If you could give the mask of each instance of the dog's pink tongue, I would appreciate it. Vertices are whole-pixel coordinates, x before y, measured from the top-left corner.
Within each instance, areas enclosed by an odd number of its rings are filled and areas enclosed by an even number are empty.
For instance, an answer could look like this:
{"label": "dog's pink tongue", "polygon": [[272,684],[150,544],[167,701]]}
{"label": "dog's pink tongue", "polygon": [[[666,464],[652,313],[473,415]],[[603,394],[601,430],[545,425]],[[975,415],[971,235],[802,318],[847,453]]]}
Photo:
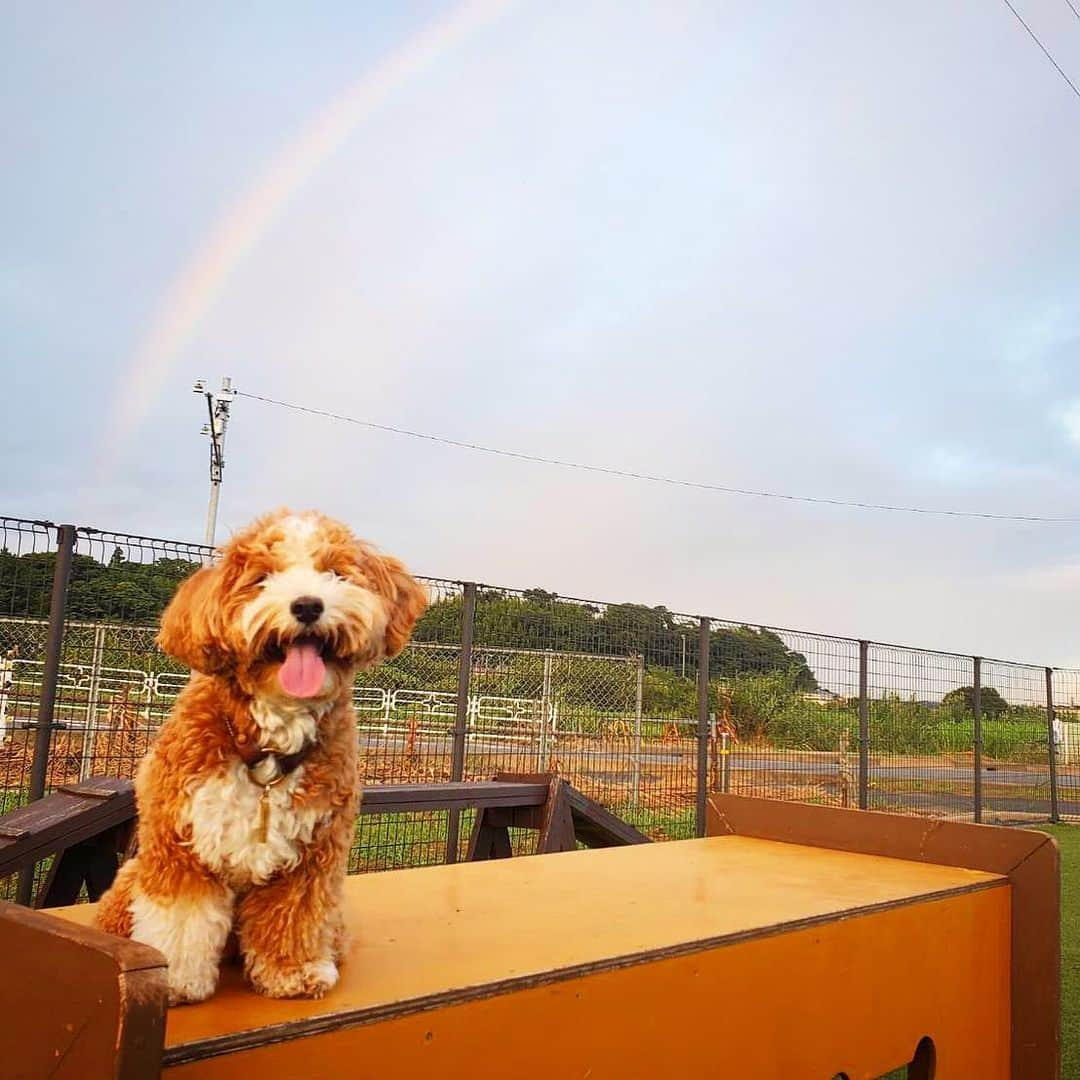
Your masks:
{"label": "dog's pink tongue", "polygon": [[279,671],[279,681],[283,690],[292,697],[303,698],[313,697],[322,691],[325,678],[325,665],[317,647],[310,643],[287,645],[285,660]]}

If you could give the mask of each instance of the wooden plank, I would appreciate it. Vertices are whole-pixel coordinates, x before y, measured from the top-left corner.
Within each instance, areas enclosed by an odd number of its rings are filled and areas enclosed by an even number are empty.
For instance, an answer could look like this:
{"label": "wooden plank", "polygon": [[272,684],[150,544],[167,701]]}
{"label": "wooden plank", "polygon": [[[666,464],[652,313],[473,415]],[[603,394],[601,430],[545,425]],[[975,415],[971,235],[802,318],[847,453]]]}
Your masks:
{"label": "wooden plank", "polygon": [[53,1077],[59,1080],[86,1080],[93,1077],[139,1080],[157,1076],[161,1067],[167,998],[165,958],[148,947],[19,906],[0,902],[0,953],[4,958],[4,977],[0,982],[0,1057],[5,1077]]}
{"label": "wooden plank", "polygon": [[1056,842],[1047,834],[1036,831],[929,819],[714,793],[707,807],[707,835],[759,838],[846,852],[877,855],[940,866],[960,867],[1006,875],[1011,885],[1013,914],[1011,934],[1012,1060],[1014,1077],[1058,1076],[1060,1068],[1060,996],[1061,974],[1060,927],[1060,868]]}
{"label": "wooden plank", "polygon": [[[564,783],[576,838],[589,847],[596,848],[651,843],[650,838],[568,783]],[[554,778],[549,774],[531,774],[497,773],[494,779],[501,783],[536,783],[543,782],[550,785]]]}
{"label": "wooden plank", "polygon": [[134,822],[127,822],[65,849],[53,863],[46,881],[41,888],[37,906],[43,908],[57,907],[76,903],[84,883],[89,901],[96,902],[111,885],[119,867],[122,855],[128,847]]}
{"label": "wooden plank", "polygon": [[549,787],[549,798],[542,810],[536,849],[536,854],[545,854],[576,850],[577,845],[574,825],[568,797],[569,785],[559,778],[552,778]]}
{"label": "wooden plank", "polygon": [[603,847],[651,843],[649,837],[575,788],[569,787],[568,798],[577,837],[589,847]]}
{"label": "wooden plank", "polygon": [[539,829],[541,824],[544,807],[531,806],[525,807],[497,807],[485,807],[481,809],[486,823],[500,828]]}
{"label": "wooden plank", "polygon": [[482,809],[477,816],[471,835],[466,857],[466,862],[475,862],[496,859],[511,858],[513,853],[507,825],[502,821],[492,819],[499,812]]}
{"label": "wooden plank", "polygon": [[42,837],[34,835],[32,843],[24,844],[18,857],[7,855],[0,859],[0,879],[15,872],[21,867],[29,867],[50,856],[58,853],[86,839],[90,839],[104,831],[112,831],[119,827],[131,824],[135,820],[129,811],[122,811],[118,813],[105,815],[89,823],[85,821],[80,822],[77,828],[64,835],[48,834]]}
{"label": "wooden plank", "polygon": [[8,813],[0,821],[4,831],[0,836],[0,876],[5,876],[29,862],[61,849],[135,816],[134,785],[126,779],[94,778],[80,785],[73,785]]}
{"label": "wooden plank", "polygon": [[546,782],[536,783],[458,782],[439,784],[399,784],[375,785],[364,788],[360,812],[366,814],[423,812],[435,810],[464,809],[478,809],[491,806],[541,806],[547,800],[548,788]]}
{"label": "wooden plank", "polygon": [[105,799],[113,798],[118,795],[123,788],[116,785],[120,782],[112,778],[93,778],[74,784],[67,784],[58,786],[55,791],[88,798]]}

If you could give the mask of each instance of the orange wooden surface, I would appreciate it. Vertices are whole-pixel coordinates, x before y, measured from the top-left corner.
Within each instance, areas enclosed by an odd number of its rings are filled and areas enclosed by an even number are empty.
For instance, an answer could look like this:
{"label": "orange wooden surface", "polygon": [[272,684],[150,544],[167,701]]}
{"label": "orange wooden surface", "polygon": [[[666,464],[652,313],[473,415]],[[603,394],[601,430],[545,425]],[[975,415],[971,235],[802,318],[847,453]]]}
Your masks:
{"label": "orange wooden surface", "polygon": [[1011,910],[1012,1070],[1016,1078],[1058,1077],[1061,1069],[1061,885],[1059,852],[1053,838],[1039,831],[860,811],[855,809],[777,801],[746,796],[714,793],[707,800],[706,824],[708,836],[733,835],[912,860],[922,863],[966,867],[1000,874],[1009,881]]}
{"label": "orange wooden surface", "polygon": [[673,958],[602,971],[568,980],[174,1067],[166,1075],[186,1080],[264,1076],[334,1080],[344,1075],[458,1078],[606,1078],[715,1076],[757,1080],[826,1080],[842,1070],[852,1079],[877,1077],[908,1060],[922,1035],[934,1037],[938,1056],[937,1080],[1004,1080],[1009,1074],[1009,889],[1002,886],[943,900],[914,903],[788,933],[752,938]]}
{"label": "orange wooden surface", "polygon": [[[865,999],[892,1010],[883,994],[903,978],[884,973],[881,932],[895,940],[887,961],[930,965],[919,979],[943,987],[990,961],[957,959],[965,938],[951,922],[930,920],[922,931],[875,930],[869,938],[846,940],[868,921],[837,921],[837,915],[874,912],[871,920],[911,919],[885,907],[955,893],[949,904],[1007,906],[1008,888],[993,874],[737,837],[720,838],[357,876],[347,882],[354,943],[339,986],[322,1001],[274,1001],[250,993],[235,969],[226,970],[218,994],[209,1003],[170,1010],[165,1044],[173,1053],[190,1044],[296,1022],[316,1025],[346,1012],[354,1023],[377,1014],[415,1012],[435,1002],[501,992],[516,980],[565,981],[443,1011],[473,1016],[509,1009],[486,1038],[500,1045],[515,1010],[565,1007],[569,976],[582,979],[611,995],[593,1018],[572,1008],[558,1019],[560,1044],[580,1022],[583,1037],[616,1014],[627,1011],[631,1030],[643,1030],[656,995],[671,995],[668,979],[701,979],[708,967],[713,986],[708,1009],[716,1024],[731,1009],[747,1005],[741,983],[749,981],[775,997],[766,1013],[777,1023],[794,1001],[822,1000],[840,979],[823,972],[794,992],[786,973],[792,962],[805,967],[825,949],[789,957],[787,950],[826,939],[838,965],[862,962],[849,951],[860,950],[869,970],[848,970],[842,981],[882,980]],[[322,1045],[397,1038],[388,1034],[425,1024],[424,1013],[259,1051],[304,1061]],[[597,969],[648,955],[657,957],[647,971],[595,973]],[[822,921],[830,925],[737,945],[742,939]],[[676,1008],[660,1025],[684,1033],[685,988]],[[832,1004],[845,1031],[851,1027],[850,1004]],[[1000,1004],[984,988],[978,1007],[992,1011]],[[241,1058],[231,1054],[200,1066],[215,1069]],[[61,913],[82,922],[91,914],[86,906]],[[472,1018],[453,1036],[469,1046]],[[1000,975],[996,967],[981,981],[990,987]],[[692,951],[686,957],[659,957],[673,950]],[[707,943],[726,945],[707,955],[701,952]],[[1007,970],[1008,936],[999,954]],[[648,997],[634,1008],[627,1004],[638,993]],[[959,1000],[955,986],[942,1000]],[[928,1001],[921,988],[912,1000]],[[912,1042],[894,1050],[910,1054]]]}

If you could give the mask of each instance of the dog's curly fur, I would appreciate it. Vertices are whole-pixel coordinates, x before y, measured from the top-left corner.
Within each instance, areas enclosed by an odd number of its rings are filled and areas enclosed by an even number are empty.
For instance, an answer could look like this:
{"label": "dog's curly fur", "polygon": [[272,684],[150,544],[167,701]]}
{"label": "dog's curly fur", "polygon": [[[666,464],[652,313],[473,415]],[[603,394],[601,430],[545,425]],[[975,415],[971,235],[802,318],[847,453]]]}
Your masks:
{"label": "dog's curly fur", "polygon": [[[248,978],[257,991],[275,997],[320,996],[335,984],[343,951],[342,888],[357,806],[356,727],[350,696],[356,671],[398,654],[427,603],[426,593],[397,560],[376,553],[343,525],[319,514],[282,511],[258,521],[224,547],[219,561],[183,582],[163,616],[159,638],[162,649],[193,668],[193,676],[140,766],[135,783],[139,814],[137,855],[126,862],[98,907],[100,927],[156,947],[168,959],[170,1001],[197,1002],[213,994],[226,941],[234,930]],[[298,646],[322,657],[322,687],[301,698],[286,692],[281,673],[286,654]],[[263,789],[246,762],[255,747],[285,755],[307,752],[301,763],[274,786]],[[323,603],[316,622],[302,622],[292,607],[301,598]]]}

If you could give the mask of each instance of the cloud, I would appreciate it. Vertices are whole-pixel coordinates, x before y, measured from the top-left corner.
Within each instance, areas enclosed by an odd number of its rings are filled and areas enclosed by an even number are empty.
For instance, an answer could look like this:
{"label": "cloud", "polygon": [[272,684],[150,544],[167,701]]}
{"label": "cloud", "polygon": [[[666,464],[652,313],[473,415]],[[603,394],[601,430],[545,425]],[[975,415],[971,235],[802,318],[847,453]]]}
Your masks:
{"label": "cloud", "polygon": [[1080,446],[1080,398],[1067,404],[1060,410],[1058,418],[1067,439],[1076,446]]}
{"label": "cloud", "polygon": [[[826,21],[812,5],[790,5],[781,17],[763,5],[551,6],[511,5],[506,17],[391,96],[289,201],[177,353],[148,420],[103,484],[87,488],[83,517],[100,527],[199,537],[208,489],[203,416],[190,380],[231,375],[244,390],[471,442],[720,484],[874,502],[1065,516],[1079,502],[1080,368],[1076,361],[1074,260],[1080,237],[1074,104],[1011,21],[976,8],[916,1],[912,8],[840,3]],[[241,398],[229,430],[221,532],[277,502],[325,506],[420,570],[884,639],[1057,661],[1074,653],[1069,571],[1048,586],[1030,568],[1075,566],[1080,556],[1076,530],[951,522],[728,498],[508,462],[289,414]],[[0,310],[15,392],[4,435],[19,449],[5,477],[12,509],[63,517],[124,394],[134,392],[126,366],[155,295],[267,156],[329,93],[355,79],[372,40],[409,40],[422,15],[383,5],[412,26],[374,27],[378,6],[328,3],[317,19],[286,6],[273,20],[241,15],[198,30],[212,45],[195,48],[186,14],[163,16],[155,34],[75,12],[62,25],[74,44],[62,65],[39,43],[55,20],[33,15],[8,68],[20,151],[0,177],[0,225],[22,275],[0,270]]]}

